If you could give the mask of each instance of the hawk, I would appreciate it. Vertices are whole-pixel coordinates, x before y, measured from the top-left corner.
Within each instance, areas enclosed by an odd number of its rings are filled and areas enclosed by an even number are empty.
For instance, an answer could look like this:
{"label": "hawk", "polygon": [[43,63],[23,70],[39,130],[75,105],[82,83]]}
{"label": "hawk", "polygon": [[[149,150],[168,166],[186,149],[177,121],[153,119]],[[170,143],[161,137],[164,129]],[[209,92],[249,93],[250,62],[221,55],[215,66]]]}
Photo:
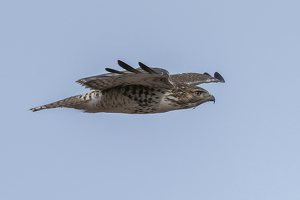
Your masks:
{"label": "hawk", "polygon": [[196,86],[203,83],[218,82],[225,83],[224,78],[217,72],[214,73],[214,77],[207,73],[202,74],[198,73],[186,73],[169,75],[167,70],[160,68],[155,68],[149,67],[139,61],[140,68],[135,69],[124,62],[118,60],[118,64],[126,71],[120,71],[109,68],[104,69],[110,73],[80,79],[76,81],[83,86],[95,90],[85,94],[74,96],[52,103],[30,109],[33,112],[45,109],[63,107],[79,109],[89,113],[105,112],[110,113],[144,114],[149,113],[160,113],[182,109],[194,108],[203,103],[211,101],[215,102],[214,96],[204,89]]}

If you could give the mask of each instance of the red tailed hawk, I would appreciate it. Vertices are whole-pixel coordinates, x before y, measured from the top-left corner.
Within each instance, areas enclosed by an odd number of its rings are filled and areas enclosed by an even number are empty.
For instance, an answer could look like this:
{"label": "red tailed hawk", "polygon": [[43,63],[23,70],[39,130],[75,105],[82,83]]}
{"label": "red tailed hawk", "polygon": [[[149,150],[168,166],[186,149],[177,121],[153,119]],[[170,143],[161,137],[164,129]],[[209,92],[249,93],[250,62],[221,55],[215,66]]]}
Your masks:
{"label": "red tailed hawk", "polygon": [[85,94],[74,96],[52,103],[30,109],[30,110],[35,111],[52,108],[61,107],[65,107],[79,109],[85,112],[94,113],[100,112],[115,113],[140,114],[153,113],[160,113],[182,109],[194,108],[205,102],[211,101],[215,102],[214,96],[201,87],[195,86],[203,83],[218,82],[226,82],[218,72],[215,72],[213,77],[207,73],[202,74],[198,73],[186,73],[170,75],[167,70],[160,68],[151,68],[140,62],[139,63],[140,68],[135,69],[118,59],[118,65],[127,71],[119,71],[108,68],[105,69],[110,73],[84,78],[76,81],[82,85],[95,91],[93,91]]}

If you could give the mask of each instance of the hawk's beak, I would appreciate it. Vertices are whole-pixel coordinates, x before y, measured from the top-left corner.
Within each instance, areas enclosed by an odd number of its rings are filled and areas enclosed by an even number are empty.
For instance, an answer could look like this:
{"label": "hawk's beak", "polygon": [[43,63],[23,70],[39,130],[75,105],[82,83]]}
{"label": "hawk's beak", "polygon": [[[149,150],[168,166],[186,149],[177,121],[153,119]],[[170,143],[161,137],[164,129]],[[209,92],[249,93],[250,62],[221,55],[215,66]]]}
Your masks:
{"label": "hawk's beak", "polygon": [[212,94],[208,99],[207,101],[213,101],[215,104],[215,98]]}

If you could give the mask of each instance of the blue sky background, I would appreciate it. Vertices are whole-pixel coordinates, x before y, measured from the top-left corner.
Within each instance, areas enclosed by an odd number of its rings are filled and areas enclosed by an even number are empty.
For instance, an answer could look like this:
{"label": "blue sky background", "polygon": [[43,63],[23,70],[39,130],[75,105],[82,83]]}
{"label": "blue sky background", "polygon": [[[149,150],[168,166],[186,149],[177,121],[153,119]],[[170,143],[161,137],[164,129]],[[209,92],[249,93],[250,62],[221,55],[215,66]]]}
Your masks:
{"label": "blue sky background", "polygon": [[[235,0],[191,1],[67,1],[12,1],[0,2],[0,61],[1,73],[0,86],[1,90],[0,179],[0,199],[66,199],[144,200],[152,199],[193,200],[206,199],[251,200],[300,199],[300,122],[299,118],[300,29],[300,1],[254,0],[239,1]],[[201,85],[216,97],[216,104],[206,103],[195,109],[176,111],[162,114],[144,115],[108,114],[104,113],[88,114],[72,109],[55,109],[32,113],[27,109],[90,91],[75,83],[76,79],[104,73],[104,67],[117,68],[118,58],[137,68],[138,60],[150,66],[165,68],[171,73],[196,72],[221,73],[226,80],[225,84],[207,84]]]}

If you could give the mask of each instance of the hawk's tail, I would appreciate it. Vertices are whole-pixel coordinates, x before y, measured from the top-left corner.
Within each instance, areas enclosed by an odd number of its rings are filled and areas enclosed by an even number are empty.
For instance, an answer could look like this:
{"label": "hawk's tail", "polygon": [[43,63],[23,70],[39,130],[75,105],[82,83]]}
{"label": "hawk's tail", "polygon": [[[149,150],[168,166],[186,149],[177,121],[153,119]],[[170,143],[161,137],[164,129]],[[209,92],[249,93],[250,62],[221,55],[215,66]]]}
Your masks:
{"label": "hawk's tail", "polygon": [[99,96],[101,92],[99,91],[92,91],[94,92],[86,93],[87,94],[73,96],[59,101],[48,104],[30,109],[33,112],[45,109],[55,108],[60,107],[65,107],[72,108],[83,109],[85,108],[80,108],[83,103],[86,103],[93,99],[91,98],[97,97]]}

